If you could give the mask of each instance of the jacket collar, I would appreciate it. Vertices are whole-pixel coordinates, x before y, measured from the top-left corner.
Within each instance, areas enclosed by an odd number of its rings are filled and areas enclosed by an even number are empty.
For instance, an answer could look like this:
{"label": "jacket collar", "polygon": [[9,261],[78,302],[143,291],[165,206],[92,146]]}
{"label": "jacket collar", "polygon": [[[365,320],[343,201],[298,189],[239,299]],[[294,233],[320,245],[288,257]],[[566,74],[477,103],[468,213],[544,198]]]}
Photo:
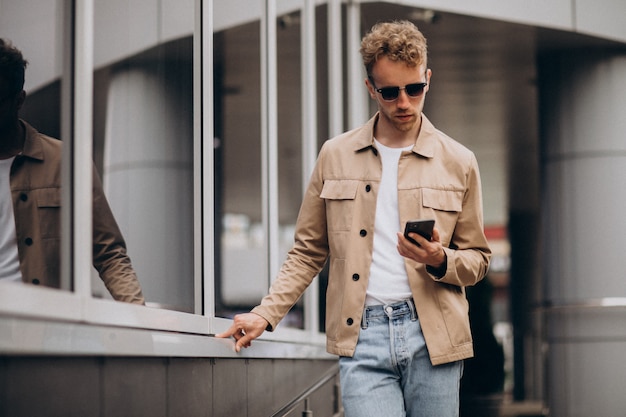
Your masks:
{"label": "jacket collar", "polygon": [[[434,158],[437,141],[437,130],[424,114],[421,113],[422,121],[421,128],[412,151],[417,154],[427,158]],[[374,141],[374,129],[379,117],[378,111],[366,124],[359,128],[355,140],[355,152],[359,152],[369,148],[375,148]]]}
{"label": "jacket collar", "polygon": [[37,130],[31,126],[26,122],[20,119],[20,123],[21,122],[25,129],[25,140],[22,155],[23,156],[39,160],[44,160],[44,155],[43,146]]}

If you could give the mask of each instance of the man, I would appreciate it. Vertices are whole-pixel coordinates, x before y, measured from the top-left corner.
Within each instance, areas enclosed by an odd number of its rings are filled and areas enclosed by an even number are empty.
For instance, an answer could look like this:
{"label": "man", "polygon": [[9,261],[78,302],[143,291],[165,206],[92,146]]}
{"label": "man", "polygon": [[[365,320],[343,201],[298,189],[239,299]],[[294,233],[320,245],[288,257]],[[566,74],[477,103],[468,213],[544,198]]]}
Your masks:
{"label": "man", "polygon": [[[27,64],[20,51],[0,38],[0,248],[0,282],[16,281],[59,288],[60,284],[60,213],[61,191],[61,142],[37,132],[33,127],[19,118],[19,112],[25,100],[24,75]],[[140,304],[145,304],[140,286],[126,251],[125,242],[112,214],[96,173],[94,171],[93,196],[93,263],[109,291],[116,300]]]}
{"label": "man", "polygon": [[[477,162],[473,153],[435,128],[422,112],[432,73],[428,68],[426,41],[421,32],[409,21],[376,24],[363,39],[360,50],[367,73],[366,87],[378,106],[378,113],[363,126],[328,141],[323,145],[302,204],[296,227],[295,243],[269,293],[252,312],[235,316],[232,326],[218,337],[234,336],[236,352],[267,330],[272,330],[298,299],[329,257],[330,263],[326,317],[327,351],[340,356],[340,373],[343,406],[347,417],[382,416],[457,417],[459,410],[459,382],[462,372],[462,360],[472,356],[473,352],[464,287],[478,282],[486,274],[491,254],[483,230],[481,188]],[[409,234],[418,244],[411,243],[401,232],[406,222],[414,219],[434,219],[436,223],[430,241],[416,233]]]}

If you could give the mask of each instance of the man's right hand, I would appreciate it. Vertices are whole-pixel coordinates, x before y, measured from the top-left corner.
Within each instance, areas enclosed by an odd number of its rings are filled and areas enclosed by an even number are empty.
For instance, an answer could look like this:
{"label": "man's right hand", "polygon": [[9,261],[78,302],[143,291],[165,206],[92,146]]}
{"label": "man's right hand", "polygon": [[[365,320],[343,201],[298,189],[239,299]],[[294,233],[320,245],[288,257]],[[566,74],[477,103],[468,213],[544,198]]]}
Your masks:
{"label": "man's right hand", "polygon": [[215,337],[222,338],[227,338],[232,336],[236,341],[235,346],[235,351],[239,352],[242,347],[246,348],[250,346],[252,341],[261,335],[270,323],[264,318],[254,313],[245,313],[236,315],[233,320],[233,323],[229,329],[222,333],[214,335]]}

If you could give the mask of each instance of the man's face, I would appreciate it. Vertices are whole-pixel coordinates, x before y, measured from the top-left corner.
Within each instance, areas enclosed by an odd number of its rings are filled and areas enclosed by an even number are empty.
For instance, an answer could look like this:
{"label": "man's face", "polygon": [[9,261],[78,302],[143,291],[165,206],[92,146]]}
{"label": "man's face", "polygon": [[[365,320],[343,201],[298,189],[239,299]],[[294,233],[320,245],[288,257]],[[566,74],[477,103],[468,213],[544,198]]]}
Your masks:
{"label": "man's face", "polygon": [[9,131],[14,127],[19,115],[19,111],[22,105],[24,98],[23,90],[17,93],[11,91],[7,82],[0,77],[0,140],[2,140]]}
{"label": "man's face", "polygon": [[[419,128],[425,97],[430,85],[425,86],[422,92],[415,88],[409,89],[410,96],[404,87],[412,84],[429,83],[431,71],[426,69],[425,65],[411,67],[400,61],[393,61],[383,56],[374,65],[372,69],[371,80],[365,80],[371,97],[377,101],[380,114],[379,123],[384,123],[401,133],[417,133],[412,131]],[[401,87],[395,100],[385,100],[382,94],[376,90],[389,87]]]}

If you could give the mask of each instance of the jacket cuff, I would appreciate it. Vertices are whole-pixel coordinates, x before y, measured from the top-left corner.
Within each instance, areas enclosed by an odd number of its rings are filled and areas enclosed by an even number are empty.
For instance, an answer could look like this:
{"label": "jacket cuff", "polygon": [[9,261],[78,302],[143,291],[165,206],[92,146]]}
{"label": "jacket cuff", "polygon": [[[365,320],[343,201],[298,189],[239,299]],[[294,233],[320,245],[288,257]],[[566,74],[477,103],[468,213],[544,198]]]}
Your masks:
{"label": "jacket cuff", "polygon": [[436,268],[429,265],[426,265],[426,269],[428,273],[435,277],[438,280],[442,279],[446,274],[447,270],[447,262],[448,258],[447,255],[444,249],[445,258],[443,263],[440,267]]}
{"label": "jacket cuff", "polygon": [[265,312],[260,305],[251,310],[251,314],[252,313],[256,314],[264,318],[268,323],[268,324],[265,330],[271,332],[274,330],[275,326],[272,321]]}

